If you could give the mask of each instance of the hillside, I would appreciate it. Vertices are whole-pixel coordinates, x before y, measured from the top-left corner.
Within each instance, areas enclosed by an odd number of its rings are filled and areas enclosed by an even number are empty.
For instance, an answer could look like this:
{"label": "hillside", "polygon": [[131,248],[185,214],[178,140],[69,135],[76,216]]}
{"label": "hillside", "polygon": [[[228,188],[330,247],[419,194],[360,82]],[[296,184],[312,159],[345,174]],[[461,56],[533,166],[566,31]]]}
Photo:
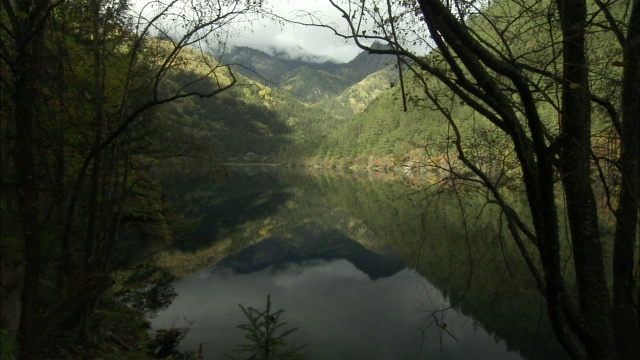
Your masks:
{"label": "hillside", "polygon": [[[289,59],[283,54],[276,53],[272,55],[262,51],[245,47],[237,47],[223,56],[223,61],[230,63],[235,71],[260,84],[287,92],[297,99],[309,103],[316,103],[320,101],[328,101],[363,80],[368,76],[395,63],[395,57],[374,55],[363,52],[347,63],[321,62],[310,62],[300,59]],[[377,48],[383,48],[381,44],[373,44]]]}
{"label": "hillside", "polygon": [[[486,149],[508,152],[512,151],[507,137],[494,131],[486,118],[474,110],[430,75],[420,69],[416,69],[416,73],[405,72],[405,80],[408,111],[403,113],[402,95],[399,87],[387,86],[374,91],[367,89],[364,82],[360,82],[362,92],[374,100],[363,110],[357,106],[350,106],[355,111],[353,116],[338,112],[339,115],[348,115],[342,127],[334,129],[310,156],[314,157],[311,162],[319,166],[351,166],[373,168],[373,163],[377,161],[390,166],[399,166],[408,162],[423,163],[442,156],[450,152],[455,153],[452,130],[441,112],[425,94],[426,89],[435,96],[457,122],[463,143],[480,159]],[[535,69],[543,63],[550,68],[561,69],[561,60],[552,51],[558,40],[539,35],[524,19],[520,19],[514,10],[495,5],[486,10],[485,17],[471,16],[468,23],[472,32],[493,46],[496,52],[503,51],[508,46],[511,55]],[[607,52],[607,44],[615,42],[613,33],[590,33],[587,51],[594,66],[591,75],[591,92],[615,106],[620,101],[616,96],[620,90],[619,85],[607,80],[619,77],[624,64],[611,60],[623,57],[618,47]],[[536,96],[537,109],[548,132],[558,135],[560,126],[558,112],[561,87],[551,79],[538,73],[523,71],[524,75],[537,87]],[[498,42],[501,37],[491,25],[489,19],[514,17],[513,27],[523,30],[507,45]],[[612,126],[608,111],[594,104],[594,114],[591,130],[593,134],[608,133]],[[337,103],[346,104],[367,102],[345,92],[338,98]],[[517,99],[517,93],[508,82],[503,83],[500,75],[492,73],[500,87]],[[442,55],[436,51],[425,56],[426,63],[443,65]],[[395,82],[384,76],[374,80],[374,75],[370,75],[370,84],[379,85],[382,81],[390,85]],[[527,127],[524,110],[514,101],[514,109],[522,120],[522,126]],[[623,3],[617,3],[611,9],[616,16],[622,17]],[[496,158],[494,164],[481,160],[488,167],[505,166],[510,170],[514,163],[498,164]],[[593,4],[594,23],[605,22],[602,17],[597,17],[598,11]],[[601,144],[593,147],[602,151],[609,145]],[[604,137],[594,136],[595,142],[605,142]],[[446,73],[449,69],[445,66],[441,70]],[[536,4],[543,9],[545,4]]]}
{"label": "hillside", "polygon": [[183,147],[206,149],[217,157],[219,162],[274,162],[280,157],[285,157],[291,146],[299,142],[312,145],[318,145],[321,135],[327,133],[339,119],[318,108],[304,103],[281,91],[258,85],[240,76],[240,82],[245,83],[210,99],[191,98],[169,103],[163,112],[161,124],[153,129],[159,134],[160,142],[176,148],[176,152]]}
{"label": "hillside", "polygon": [[361,113],[374,100],[386,90],[394,86],[398,81],[398,73],[396,67],[388,64],[388,66],[367,76],[357,83],[347,88],[337,96],[324,99],[317,103],[317,106],[324,109],[328,112],[335,115],[347,118],[351,118],[354,114]]}
{"label": "hillside", "polygon": [[[215,145],[217,153],[226,161],[244,161],[309,162],[324,166],[351,166],[371,168],[376,161],[392,167],[404,164],[408,161],[422,162],[429,156],[437,157],[450,150],[451,143],[447,141],[447,124],[441,113],[434,108],[424,93],[424,85],[439,90],[440,97],[448,99],[451,114],[457,118],[471,118],[473,122],[465,122],[461,129],[463,137],[474,138],[474,133],[485,127],[486,119],[478,115],[446,89],[440,89],[435,80],[425,75],[420,76],[427,82],[418,81],[413,73],[405,76],[408,111],[403,112],[402,95],[397,81],[396,57],[388,55],[374,55],[363,51],[348,63],[316,62],[288,58],[276,51],[272,54],[245,47],[237,47],[223,57],[241,77],[241,83],[249,84],[207,101],[194,100],[189,104],[194,108],[173,114],[209,134],[206,141]],[[558,127],[555,111],[544,101],[540,101],[540,112],[549,119],[547,127],[552,130]],[[487,29],[486,21],[480,18],[472,18],[469,24],[486,38],[493,36]],[[426,56],[427,61],[438,62],[438,53]],[[594,82],[594,88],[603,89],[603,82]],[[528,46],[513,48],[526,54]],[[373,48],[385,48],[378,42]]]}
{"label": "hillside", "polygon": [[[329,133],[343,126],[344,122],[354,114],[362,111],[385,89],[390,87],[397,75],[393,67],[383,65],[388,58],[362,53],[347,64],[326,63],[309,63],[299,60],[282,59],[251,48],[238,48],[226,57],[228,62],[234,61],[232,66],[238,79],[238,85],[210,99],[190,98],[167,104],[154,130],[166,153],[179,153],[208,154],[217,158],[217,162],[277,162],[312,156]],[[193,75],[187,72],[174,74],[173,84],[187,83]],[[278,80],[279,84],[264,80],[267,78]],[[251,66],[256,71],[248,71]]]}

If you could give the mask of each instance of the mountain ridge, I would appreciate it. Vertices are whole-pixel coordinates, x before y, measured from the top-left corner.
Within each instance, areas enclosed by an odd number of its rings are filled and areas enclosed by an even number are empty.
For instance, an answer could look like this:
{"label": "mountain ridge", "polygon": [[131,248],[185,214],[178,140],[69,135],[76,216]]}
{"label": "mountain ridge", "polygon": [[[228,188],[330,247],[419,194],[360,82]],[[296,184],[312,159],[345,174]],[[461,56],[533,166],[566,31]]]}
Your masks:
{"label": "mountain ridge", "polygon": [[[313,104],[338,96],[345,90],[363,80],[368,76],[389,66],[395,62],[395,57],[391,55],[374,55],[364,51],[360,53],[350,61],[345,63],[339,63],[328,61],[319,63],[307,61],[300,58],[288,59],[268,53],[264,51],[242,46],[237,46],[224,55],[222,60],[230,64],[234,70],[248,78],[262,85],[287,91],[299,100]],[[385,47],[381,43],[375,47]]]}
{"label": "mountain ridge", "polygon": [[[238,53],[229,52],[219,57],[219,62],[230,64],[238,82],[233,88],[210,99],[193,98],[183,99],[167,106],[168,110],[155,129],[164,146],[177,153],[181,151],[178,144],[187,144],[191,147],[210,153],[222,162],[278,162],[303,159],[314,155],[322,142],[348,123],[353,115],[361,112],[375,99],[394,84],[398,75],[393,65],[389,64],[395,57],[375,55],[363,52],[347,63],[310,63],[299,60],[283,60],[259,50],[241,46]],[[169,83],[189,83],[195,78],[194,69],[175,73]],[[188,86],[190,91],[206,89],[210,84],[205,82]],[[278,79],[280,84],[265,80],[265,76]]]}

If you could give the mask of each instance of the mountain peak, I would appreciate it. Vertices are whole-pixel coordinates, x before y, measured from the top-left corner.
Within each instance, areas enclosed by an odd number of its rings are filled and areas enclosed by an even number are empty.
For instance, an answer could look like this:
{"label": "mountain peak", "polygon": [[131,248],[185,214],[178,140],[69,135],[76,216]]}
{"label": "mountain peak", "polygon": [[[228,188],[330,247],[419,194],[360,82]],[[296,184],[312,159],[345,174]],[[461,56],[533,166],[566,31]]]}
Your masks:
{"label": "mountain peak", "polygon": [[376,50],[387,50],[391,49],[391,46],[388,45],[376,40],[373,43],[370,47],[371,49]]}
{"label": "mountain peak", "polygon": [[[335,63],[330,56],[318,56],[307,53],[301,48],[273,48],[265,50],[259,50],[242,46],[237,46],[227,53],[226,60],[239,65],[233,69],[239,73],[256,81],[284,89],[299,100],[310,103],[315,103],[330,96],[336,96],[349,87],[359,82],[369,75],[386,67],[394,59],[392,55],[373,55],[363,51],[348,63]],[[387,46],[377,41],[373,46],[382,49]]]}
{"label": "mountain peak", "polygon": [[322,64],[329,63],[333,64],[337,63],[334,59],[330,57],[325,55],[321,55],[313,54],[308,52],[300,46],[293,46],[288,48],[280,47],[270,47],[266,52],[276,57],[281,60],[286,61],[290,61],[304,63],[312,65],[315,64]]}

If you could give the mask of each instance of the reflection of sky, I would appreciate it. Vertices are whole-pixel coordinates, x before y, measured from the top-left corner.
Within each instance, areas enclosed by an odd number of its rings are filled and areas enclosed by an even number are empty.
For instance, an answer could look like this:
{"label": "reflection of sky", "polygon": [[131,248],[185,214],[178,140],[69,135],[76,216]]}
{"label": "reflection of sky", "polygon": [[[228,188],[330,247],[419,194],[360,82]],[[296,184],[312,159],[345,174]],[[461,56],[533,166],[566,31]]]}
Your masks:
{"label": "reflection of sky", "polygon": [[[520,359],[517,354],[507,352],[503,341],[497,342],[471,319],[451,310],[435,315],[447,324],[447,328],[457,341],[432,324],[422,336],[422,329],[434,319],[430,314],[419,310],[443,306],[443,296],[422,277],[407,269],[388,277],[373,281],[346,260],[328,261],[315,261],[289,265],[276,271],[271,268],[251,274],[233,275],[207,271],[182,279],[175,284],[178,297],[170,307],[153,320],[154,327],[185,326],[185,319],[192,322],[191,330],[183,341],[186,348],[195,349],[202,343],[206,359],[220,359],[222,353],[231,351],[238,342],[243,342],[243,333],[235,326],[247,322],[237,304],[264,310],[267,294],[271,295],[273,309],[286,309],[280,319],[288,323],[287,328],[295,326],[300,328],[291,337],[298,343],[308,343],[308,359]],[[422,352],[417,356],[422,343]]]}

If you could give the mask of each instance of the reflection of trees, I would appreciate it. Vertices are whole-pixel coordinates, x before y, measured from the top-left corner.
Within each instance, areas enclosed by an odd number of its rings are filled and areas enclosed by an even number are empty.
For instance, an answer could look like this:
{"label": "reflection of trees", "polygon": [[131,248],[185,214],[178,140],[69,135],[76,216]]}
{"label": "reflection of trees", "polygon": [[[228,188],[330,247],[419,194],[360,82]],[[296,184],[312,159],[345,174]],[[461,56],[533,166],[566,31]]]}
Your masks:
{"label": "reflection of trees", "polygon": [[[450,177],[483,188],[488,206],[496,207],[542,295],[557,338],[571,358],[638,359],[640,352],[639,345],[637,255],[638,237],[640,152],[638,87],[640,72],[640,5],[638,1],[599,1],[573,0],[539,1],[515,0],[494,2],[421,0],[394,2],[389,1],[347,1],[330,1],[343,15],[345,28],[325,24],[310,15],[311,25],[330,27],[339,35],[374,53],[397,55],[404,109],[412,99],[403,82],[402,72],[407,70],[422,86],[422,91],[416,99],[426,107],[442,115],[450,132],[446,152],[449,161],[460,161],[461,167],[448,167]],[[473,119],[481,119],[485,126],[500,137],[511,153],[506,157],[490,144],[484,149],[478,149],[480,138],[465,133],[462,128]],[[511,171],[525,196],[525,201],[514,201],[506,194],[501,179],[507,170]],[[605,250],[599,220],[614,215],[616,230],[612,240],[613,251]],[[603,210],[598,207],[592,178],[605,190],[608,207]],[[598,129],[613,135],[607,142],[616,150],[603,152],[598,146]],[[521,216],[513,208],[522,202],[527,206],[530,219]],[[391,50],[379,50],[368,44],[375,40],[387,42]],[[430,55],[422,56],[414,51],[416,43],[430,50]],[[500,160],[498,168],[491,165],[480,151]],[[461,115],[459,104],[473,109],[471,116]],[[566,239],[559,224],[566,216],[568,228]],[[571,256],[564,255],[562,242],[570,242]],[[612,267],[605,268],[605,260],[613,256]],[[558,206],[557,199],[562,199],[567,206]],[[617,165],[607,170],[608,163]]]}
{"label": "reflection of trees", "polygon": [[[329,0],[342,15],[342,26],[327,23],[307,12],[293,21],[326,28],[372,53],[396,55],[404,110],[411,104],[421,109],[425,118],[437,112],[448,130],[443,151],[446,166],[435,165],[447,171],[449,178],[484,189],[487,206],[500,208],[498,216],[505,224],[543,298],[557,338],[571,358],[636,359],[640,357],[639,337],[638,236],[640,172],[639,104],[637,100],[640,72],[640,1],[564,0],[542,1],[518,0],[503,1],[431,0],[389,1]],[[611,240],[603,237],[599,221],[613,217],[615,232]],[[513,201],[503,180],[509,180],[518,187],[524,198]],[[595,195],[597,187],[604,188],[606,207],[599,207]],[[480,124],[481,136],[465,129],[470,121]],[[513,209],[520,204],[528,206],[528,219]],[[371,45],[376,40],[389,45],[389,49],[378,49]],[[564,253],[564,242],[570,245],[571,255]],[[566,218],[566,231],[560,224]]]}
{"label": "reflection of trees", "polygon": [[467,233],[459,226],[462,222],[459,209],[450,201],[450,205],[432,213],[425,217],[425,226],[427,230],[434,227],[440,227],[438,236],[424,236],[421,259],[425,259],[419,265],[418,270],[424,273],[431,282],[443,291],[457,310],[482,322],[484,328],[491,334],[504,338],[509,348],[519,350],[525,357],[544,359],[553,354],[552,358],[563,358],[565,354],[556,341],[543,310],[544,303],[529,275],[526,267],[518,255],[517,249],[508,246],[501,233],[500,225],[494,221],[498,216],[495,212],[485,209],[485,213],[479,215],[473,214],[474,209],[481,209],[479,200],[474,204],[473,200],[465,203],[465,210],[472,223]]}
{"label": "reflection of trees", "polygon": [[217,240],[222,233],[231,236],[229,232],[238,230],[240,243],[251,240],[249,234],[256,235],[257,231],[251,231],[247,234],[241,235],[246,226],[255,221],[268,217],[272,214],[288,200],[289,195],[277,181],[276,173],[268,170],[260,171],[252,174],[232,170],[224,172],[224,178],[208,176],[197,176],[177,177],[168,175],[165,179],[165,186],[170,198],[172,218],[176,227],[174,231],[175,247],[183,251],[194,251],[209,246]]}
{"label": "reflection of trees", "polygon": [[[498,338],[504,339],[510,349],[517,349],[524,357],[543,359],[550,358],[561,358],[565,355],[556,340],[544,312],[542,300],[516,248],[509,247],[500,228],[495,211],[483,208],[481,200],[468,195],[463,203],[469,230],[466,234],[461,226],[463,222],[460,210],[453,195],[441,194],[439,201],[429,200],[426,210],[420,196],[404,196],[408,189],[401,183],[379,183],[368,181],[357,182],[348,177],[317,177],[313,183],[330,201],[334,206],[344,207],[351,216],[361,219],[374,236],[391,245],[408,264],[413,267],[441,291],[456,310],[479,321],[484,329]],[[436,306],[428,308],[427,317],[430,313],[446,310]]]}
{"label": "reflection of trees", "polygon": [[[425,211],[419,196],[403,196],[408,190],[403,183],[383,183],[362,178],[358,180],[348,174],[334,176],[324,173],[308,176],[286,170],[256,170],[247,175],[232,171],[225,185],[213,185],[208,181],[179,188],[188,193],[199,194],[207,188],[210,192],[210,199],[191,207],[190,217],[198,219],[198,224],[216,220],[214,216],[207,215],[210,210],[224,217],[239,213],[244,220],[218,227],[218,238],[208,237],[201,243],[188,244],[198,250],[193,256],[211,256],[206,252],[198,252],[223,238],[231,238],[233,243],[227,249],[229,254],[236,253],[258,241],[269,238],[285,238],[294,246],[300,245],[291,229],[313,219],[319,228],[336,230],[363,245],[371,251],[398,256],[425,277],[441,291],[456,310],[479,321],[488,332],[504,340],[511,349],[517,349],[524,357],[543,358],[550,354],[558,359],[562,356],[545,317],[541,315],[540,298],[516,250],[505,245],[495,213],[483,208],[470,195],[464,202],[469,229],[467,238],[461,230],[461,212],[450,195],[444,194]],[[190,264],[213,264],[190,257]],[[228,215],[223,215],[221,209],[234,210]]]}

